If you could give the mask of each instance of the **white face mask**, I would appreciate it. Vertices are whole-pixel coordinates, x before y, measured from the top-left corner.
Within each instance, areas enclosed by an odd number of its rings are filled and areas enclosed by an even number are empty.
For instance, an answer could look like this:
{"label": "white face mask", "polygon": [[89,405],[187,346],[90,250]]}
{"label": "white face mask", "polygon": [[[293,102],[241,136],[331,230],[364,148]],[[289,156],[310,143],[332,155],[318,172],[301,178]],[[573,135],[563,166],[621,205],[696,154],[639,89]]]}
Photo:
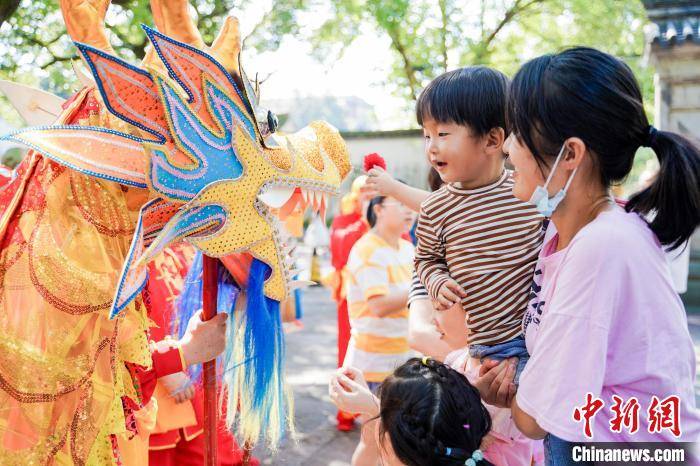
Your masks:
{"label": "white face mask", "polygon": [[537,211],[546,217],[550,217],[561,202],[565,197],[567,191],[574,177],[578,167],[575,168],[565,185],[560,191],[550,198],[547,187],[556,169],[565,148],[565,143],[561,148],[559,153],[553,165],[549,175],[545,182],[544,186],[537,186],[533,192],[528,202],[536,207]]}

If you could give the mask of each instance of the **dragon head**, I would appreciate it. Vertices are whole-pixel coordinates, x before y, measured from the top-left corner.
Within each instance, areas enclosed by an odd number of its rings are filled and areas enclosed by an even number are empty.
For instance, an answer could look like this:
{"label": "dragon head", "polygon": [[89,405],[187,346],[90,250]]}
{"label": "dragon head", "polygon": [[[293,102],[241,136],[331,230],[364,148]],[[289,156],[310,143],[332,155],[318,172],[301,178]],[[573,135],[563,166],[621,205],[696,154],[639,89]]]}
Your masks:
{"label": "dragon head", "polygon": [[338,131],[325,122],[314,122],[297,133],[286,135],[274,132],[275,118],[269,111],[267,121],[260,121],[257,94],[243,72],[232,74],[211,54],[143,26],[160,61],[151,60],[146,69],[135,67],[112,55],[88,45],[76,43],[89,67],[106,107],[113,116],[128,124],[129,131],[98,127],[51,126],[22,130],[10,136],[55,160],[87,174],[149,189],[152,198],[142,207],[131,249],[126,261],[112,310],[114,316],[129,303],[145,283],[147,262],[173,242],[187,240],[207,255],[221,258],[224,264],[239,254],[246,253],[267,264],[270,269],[264,288],[265,295],[277,301],[285,299],[290,291],[293,272],[290,267],[288,241],[280,220],[307,207],[324,214],[330,196],[336,194],[342,180],[350,169],[348,153]]}

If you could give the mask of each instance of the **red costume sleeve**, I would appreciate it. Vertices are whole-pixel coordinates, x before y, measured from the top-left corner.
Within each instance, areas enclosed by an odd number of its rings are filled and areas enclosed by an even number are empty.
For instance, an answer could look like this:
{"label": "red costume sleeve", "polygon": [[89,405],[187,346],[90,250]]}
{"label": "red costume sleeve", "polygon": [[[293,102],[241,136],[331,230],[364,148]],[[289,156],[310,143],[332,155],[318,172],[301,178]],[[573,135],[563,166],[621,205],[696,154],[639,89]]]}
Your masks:
{"label": "red costume sleeve", "polygon": [[165,376],[185,370],[186,366],[181,351],[178,347],[171,347],[168,351],[162,352],[156,351],[152,352],[152,368],[148,369],[135,365],[130,365],[129,368],[132,374],[136,378],[140,391],[141,401],[144,406],[151,398],[155,390],[157,379]]}

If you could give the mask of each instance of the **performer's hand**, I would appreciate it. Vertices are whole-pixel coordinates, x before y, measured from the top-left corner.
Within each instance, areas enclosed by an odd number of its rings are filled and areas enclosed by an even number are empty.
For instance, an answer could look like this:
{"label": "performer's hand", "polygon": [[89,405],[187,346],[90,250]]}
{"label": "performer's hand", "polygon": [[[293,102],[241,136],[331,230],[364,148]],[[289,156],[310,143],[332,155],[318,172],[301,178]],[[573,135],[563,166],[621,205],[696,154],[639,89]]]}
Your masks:
{"label": "performer's hand", "polygon": [[369,170],[367,179],[364,185],[361,189],[362,194],[366,194],[370,197],[381,196],[392,196],[395,194],[396,186],[398,182],[386,171],[379,167],[375,167]]}
{"label": "performer's hand", "polygon": [[479,377],[473,385],[478,389],[484,402],[499,407],[509,408],[516,393],[516,388],[513,382],[517,366],[518,358],[510,358],[505,360],[499,361],[488,359],[484,360],[480,368]]}
{"label": "performer's hand", "polygon": [[331,379],[329,386],[329,394],[332,401],[340,410],[350,413],[362,414],[370,416],[375,416],[379,411],[379,401],[369,389],[364,379],[357,369],[351,368],[340,368]]}
{"label": "performer's hand", "polygon": [[193,398],[195,391],[194,387],[188,375],[183,372],[179,372],[159,378],[159,380],[169,392],[169,395],[175,399],[176,403],[182,403]]}
{"label": "performer's hand", "polygon": [[225,313],[219,313],[210,320],[205,322],[201,320],[201,309],[191,317],[188,323],[186,333],[180,341],[182,351],[185,362],[188,366],[212,360],[222,353],[225,348],[226,340],[226,328],[228,315]]}
{"label": "performer's hand", "polygon": [[451,307],[456,303],[461,302],[462,298],[466,297],[466,293],[462,287],[453,279],[450,279],[441,285],[438,291],[436,310],[445,310]]}

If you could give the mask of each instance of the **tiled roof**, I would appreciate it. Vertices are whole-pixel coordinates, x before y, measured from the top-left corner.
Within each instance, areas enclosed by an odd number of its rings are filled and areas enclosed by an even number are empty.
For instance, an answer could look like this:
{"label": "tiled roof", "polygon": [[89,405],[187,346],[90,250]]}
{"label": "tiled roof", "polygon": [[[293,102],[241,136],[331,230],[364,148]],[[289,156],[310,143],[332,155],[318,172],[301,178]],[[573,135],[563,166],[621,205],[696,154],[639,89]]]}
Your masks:
{"label": "tiled roof", "polygon": [[651,23],[648,28],[647,33],[650,42],[664,47],[668,47],[686,42],[700,43],[700,0],[677,0],[673,1],[645,0],[644,3]]}

